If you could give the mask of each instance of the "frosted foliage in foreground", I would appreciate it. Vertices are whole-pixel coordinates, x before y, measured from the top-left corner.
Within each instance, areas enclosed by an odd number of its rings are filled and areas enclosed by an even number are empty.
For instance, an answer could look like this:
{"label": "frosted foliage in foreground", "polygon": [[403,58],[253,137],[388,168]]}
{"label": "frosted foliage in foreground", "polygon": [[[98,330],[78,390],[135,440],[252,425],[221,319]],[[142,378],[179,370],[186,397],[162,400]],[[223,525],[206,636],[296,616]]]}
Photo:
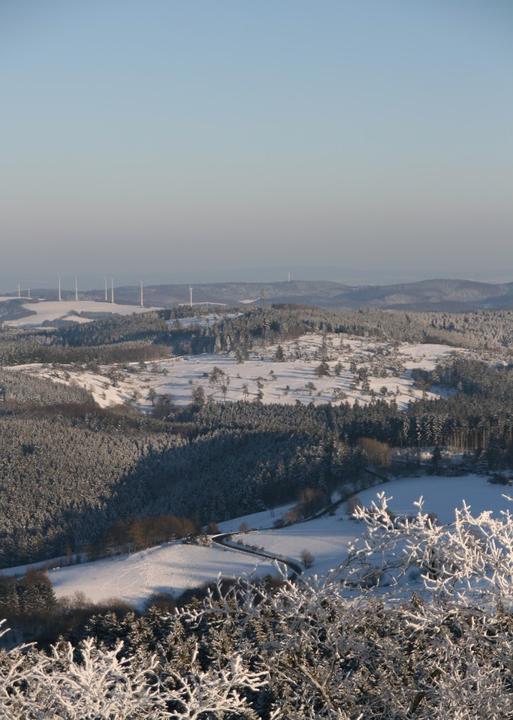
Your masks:
{"label": "frosted foliage in foreground", "polygon": [[439,525],[434,517],[424,512],[422,498],[416,503],[417,513],[410,517],[395,517],[388,505],[389,498],[380,492],[377,502],[373,502],[370,508],[356,507],[354,517],[366,524],[366,530],[363,539],[352,547],[343,577],[371,580],[377,584],[398,585],[417,568],[426,590],[438,596],[447,597],[458,596],[467,602],[492,603],[500,602],[508,610],[513,608],[513,516],[510,511],[502,511],[497,518],[488,510],[474,517],[466,504],[455,512],[455,521],[448,525]]}
{"label": "frosted foliage in foreground", "polygon": [[[227,591],[219,584],[204,600],[169,615],[153,610],[149,615],[120,622],[107,616],[93,625],[108,644],[89,638],[75,652],[68,644],[59,644],[48,656],[29,647],[0,652],[0,718],[38,720],[49,717],[70,720],[137,720],[141,718],[170,718],[182,720],[500,720],[513,718],[513,618],[509,609],[513,595],[511,541],[513,520],[508,512],[495,520],[488,512],[473,519],[468,508],[461,508],[453,526],[441,527],[424,513],[421,502],[414,518],[394,518],[383,495],[373,507],[356,513],[366,525],[366,538],[331,578],[284,583],[272,592],[242,580]],[[426,591],[407,600],[406,576],[421,571]],[[382,584],[386,578],[393,584],[390,592]],[[400,587],[403,601],[393,601]],[[355,587],[359,579],[366,589]]]}

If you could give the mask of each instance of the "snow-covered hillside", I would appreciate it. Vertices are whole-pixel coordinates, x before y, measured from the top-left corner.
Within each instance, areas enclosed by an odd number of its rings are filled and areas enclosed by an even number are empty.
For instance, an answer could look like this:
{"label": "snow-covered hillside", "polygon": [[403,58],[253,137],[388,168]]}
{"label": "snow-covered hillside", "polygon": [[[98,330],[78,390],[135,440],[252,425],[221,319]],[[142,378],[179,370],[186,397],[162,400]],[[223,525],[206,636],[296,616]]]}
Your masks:
{"label": "snow-covered hillside", "polygon": [[[313,565],[304,572],[308,574],[325,574],[342,562],[346,558],[348,545],[362,533],[362,525],[349,516],[346,506],[342,504],[333,515],[327,515],[279,529],[251,530],[255,527],[271,526],[289,507],[252,514],[221,523],[222,532],[236,532],[243,522],[250,530],[231,536],[233,551],[215,545],[208,547],[170,543],[129,555],[51,570],[49,576],[58,597],[71,596],[80,591],[93,601],[100,602],[116,597],[140,609],[153,593],[168,593],[178,595],[184,591],[213,581],[220,575],[231,578],[242,575],[261,576],[277,572],[271,561],[242,551],[259,547],[269,554],[301,561],[305,549],[313,556]],[[426,511],[435,513],[441,523],[449,523],[454,517],[454,509],[466,501],[475,515],[487,509],[497,513],[511,505],[503,495],[505,487],[490,484],[484,476],[470,475],[459,477],[422,476],[396,480],[361,492],[358,499],[367,507],[381,490],[392,497],[390,505],[395,512],[408,514],[415,511],[413,503],[423,495]]]}
{"label": "snow-covered hillside", "polygon": [[[91,321],[91,318],[81,317],[82,313],[94,315],[109,315],[113,314],[128,315],[135,313],[148,312],[156,308],[143,308],[133,305],[126,305],[114,303],[85,300],[71,301],[46,301],[22,303],[21,307],[29,313],[24,317],[6,321],[6,324],[15,327],[36,327],[59,320],[82,323]],[[1,298],[5,300],[9,298]]]}
{"label": "snow-covered hillside", "polygon": [[[343,402],[367,404],[376,396],[395,402],[403,408],[411,401],[423,397],[423,390],[415,386],[411,376],[412,369],[419,368],[428,370],[457,351],[448,346],[424,344],[394,344],[342,335],[329,335],[325,341],[318,335],[310,334],[283,345],[283,360],[277,360],[278,346],[262,348],[252,353],[247,361],[238,362],[233,355],[209,354],[176,357],[148,363],[143,367],[138,364],[119,366],[103,366],[99,373],[69,367],[51,368],[38,365],[18,366],[19,371],[42,375],[58,382],[75,383],[91,392],[101,407],[130,402],[149,410],[156,397],[166,395],[178,405],[190,403],[194,388],[202,387],[206,397],[217,401],[260,400],[264,403],[338,403]],[[327,358],[325,374],[320,374],[321,358]],[[432,392],[425,397],[437,397]]]}
{"label": "snow-covered hillside", "polygon": [[100,602],[115,598],[141,609],[152,595],[162,593],[178,596],[188,589],[200,587],[205,584],[215,582],[220,574],[228,579],[243,576],[260,577],[277,572],[271,561],[234,550],[177,543],[169,543],[132,554],[56,569],[49,572],[49,577],[54,587],[57,597],[71,596],[78,592],[84,593],[89,600]]}

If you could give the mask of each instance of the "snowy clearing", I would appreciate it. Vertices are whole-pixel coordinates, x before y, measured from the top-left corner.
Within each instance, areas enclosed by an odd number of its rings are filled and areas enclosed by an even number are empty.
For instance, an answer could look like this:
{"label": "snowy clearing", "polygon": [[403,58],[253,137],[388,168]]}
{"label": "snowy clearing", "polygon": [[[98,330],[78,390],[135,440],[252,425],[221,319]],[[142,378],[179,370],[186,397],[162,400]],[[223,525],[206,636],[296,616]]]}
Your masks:
{"label": "snowy clearing", "polygon": [[178,596],[188,589],[196,588],[215,581],[220,574],[228,579],[242,576],[259,577],[277,573],[271,561],[234,550],[177,543],[169,543],[132,554],[51,570],[48,574],[58,598],[73,595],[78,592],[85,594],[86,598],[94,602],[102,602],[115,598],[142,610],[147,600],[156,593],[164,593]]}
{"label": "snowy clearing", "polygon": [[115,314],[124,315],[149,312],[158,308],[143,308],[133,305],[126,305],[106,302],[83,300],[76,301],[46,301],[27,303],[22,304],[21,307],[28,312],[35,313],[14,320],[6,321],[6,324],[15,327],[35,327],[56,321],[85,322],[91,322],[91,318],[81,317],[81,313],[109,315]]}
{"label": "snowy clearing", "polygon": [[[97,373],[71,366],[47,367],[35,364],[16,367],[18,371],[41,375],[57,382],[74,383],[91,392],[96,402],[103,407],[130,402],[141,409],[149,410],[156,396],[170,396],[172,402],[181,405],[191,403],[193,389],[202,386],[206,397],[217,401],[260,400],[264,403],[294,404],[298,402],[320,404],[345,402],[367,404],[377,397],[396,402],[402,408],[421,397],[434,398],[440,396],[415,387],[411,374],[414,368],[429,370],[459,351],[445,345],[393,344],[343,335],[328,335],[325,346],[320,335],[311,334],[282,345],[283,361],[276,359],[277,345],[271,346],[252,352],[248,360],[239,363],[232,354],[210,354],[183,356],[140,364],[102,366]],[[320,376],[319,368],[322,358],[326,358],[327,372]]]}

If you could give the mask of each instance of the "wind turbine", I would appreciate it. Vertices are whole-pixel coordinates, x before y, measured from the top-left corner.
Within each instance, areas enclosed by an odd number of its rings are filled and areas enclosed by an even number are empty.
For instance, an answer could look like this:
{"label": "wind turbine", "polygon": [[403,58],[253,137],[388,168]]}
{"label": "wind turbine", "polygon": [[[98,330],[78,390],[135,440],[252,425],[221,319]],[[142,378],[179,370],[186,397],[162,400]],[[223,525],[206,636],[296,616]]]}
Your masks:
{"label": "wind turbine", "polygon": [[142,279],[140,282],[140,307],[143,308],[144,306],[144,285]]}
{"label": "wind turbine", "polygon": [[108,283],[106,275],[104,278],[104,298],[105,302],[108,302]]}
{"label": "wind turbine", "polygon": [[61,277],[59,274],[58,281],[58,301],[60,302],[62,301],[61,286]]}
{"label": "wind turbine", "polygon": [[189,302],[191,309],[193,306],[193,290],[192,286],[189,286]]}
{"label": "wind turbine", "polygon": [[79,299],[78,294],[78,279],[76,275],[74,279],[75,293],[75,300],[77,303]]}
{"label": "wind turbine", "polygon": [[112,276],[111,279],[111,303],[114,304],[114,280]]}

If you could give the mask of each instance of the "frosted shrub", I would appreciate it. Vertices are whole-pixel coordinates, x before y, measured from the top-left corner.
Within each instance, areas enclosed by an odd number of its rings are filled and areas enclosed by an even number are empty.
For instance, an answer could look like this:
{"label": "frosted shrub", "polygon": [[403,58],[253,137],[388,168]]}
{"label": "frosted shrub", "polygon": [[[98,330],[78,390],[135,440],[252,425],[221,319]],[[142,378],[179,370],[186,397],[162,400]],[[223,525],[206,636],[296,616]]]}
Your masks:
{"label": "frosted shrub", "polygon": [[415,503],[416,511],[412,516],[396,517],[390,509],[386,495],[382,492],[369,508],[356,507],[352,515],[366,525],[363,538],[352,547],[349,560],[338,572],[345,579],[361,574],[362,568],[379,570],[387,575],[389,584],[398,585],[417,568],[425,590],[438,597],[459,597],[465,601],[495,607],[499,604],[509,610],[513,605],[513,516],[510,511],[503,511],[496,517],[488,510],[474,517],[466,504],[455,511],[455,521],[447,525],[438,524],[434,516],[425,512],[422,498]]}

